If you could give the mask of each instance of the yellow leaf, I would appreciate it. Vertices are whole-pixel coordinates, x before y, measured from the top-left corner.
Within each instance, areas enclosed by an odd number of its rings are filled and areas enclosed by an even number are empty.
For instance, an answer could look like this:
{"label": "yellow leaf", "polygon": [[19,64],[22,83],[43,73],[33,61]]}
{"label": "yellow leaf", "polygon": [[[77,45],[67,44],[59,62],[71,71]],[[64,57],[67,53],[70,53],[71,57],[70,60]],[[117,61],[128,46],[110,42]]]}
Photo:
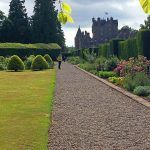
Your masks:
{"label": "yellow leaf", "polygon": [[62,3],[62,7],[63,11],[69,14],[71,14],[72,10],[69,4],[65,3]]}
{"label": "yellow leaf", "polygon": [[66,24],[66,23],[68,19],[68,18],[67,14],[61,11],[61,13],[60,11],[58,15],[58,19],[62,24]]}
{"label": "yellow leaf", "polygon": [[75,23],[74,22],[73,18],[69,15],[67,15],[67,21],[71,23]]}
{"label": "yellow leaf", "polygon": [[145,13],[149,14],[150,12],[150,0],[139,0],[143,9]]}

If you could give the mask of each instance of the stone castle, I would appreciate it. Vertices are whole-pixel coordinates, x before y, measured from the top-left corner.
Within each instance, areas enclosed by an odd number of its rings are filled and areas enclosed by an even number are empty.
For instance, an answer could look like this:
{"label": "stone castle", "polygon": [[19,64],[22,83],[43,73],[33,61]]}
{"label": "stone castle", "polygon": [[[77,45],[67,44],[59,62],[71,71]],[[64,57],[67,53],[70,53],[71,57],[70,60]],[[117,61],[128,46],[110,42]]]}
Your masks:
{"label": "stone castle", "polygon": [[98,18],[96,21],[94,17],[92,20],[93,23],[92,28],[93,37],[91,38],[89,33],[87,31],[83,32],[81,30],[79,26],[79,28],[76,35],[75,40],[75,47],[76,49],[89,48],[95,47],[103,43],[107,42],[112,39],[114,38],[127,39],[136,35],[137,31],[132,29],[127,26],[122,27],[119,31],[118,26],[118,20],[114,20],[111,16],[111,18],[104,19]]}

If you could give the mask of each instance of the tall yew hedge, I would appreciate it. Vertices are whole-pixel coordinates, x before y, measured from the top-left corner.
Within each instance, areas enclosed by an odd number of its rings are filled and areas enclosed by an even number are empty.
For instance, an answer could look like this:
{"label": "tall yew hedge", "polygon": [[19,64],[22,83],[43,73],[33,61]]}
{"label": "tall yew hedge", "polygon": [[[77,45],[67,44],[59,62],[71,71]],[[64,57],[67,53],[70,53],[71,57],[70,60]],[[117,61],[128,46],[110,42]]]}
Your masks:
{"label": "tall yew hedge", "polygon": [[137,40],[138,54],[141,55],[145,56],[150,59],[150,30],[141,30],[138,34],[137,36]]}

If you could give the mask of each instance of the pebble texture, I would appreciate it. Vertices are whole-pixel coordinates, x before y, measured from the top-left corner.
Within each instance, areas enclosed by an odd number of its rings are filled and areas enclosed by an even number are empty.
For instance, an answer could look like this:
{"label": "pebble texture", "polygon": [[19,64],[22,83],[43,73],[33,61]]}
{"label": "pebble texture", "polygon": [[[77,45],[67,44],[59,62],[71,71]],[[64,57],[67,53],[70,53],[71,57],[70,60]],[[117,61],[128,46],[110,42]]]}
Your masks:
{"label": "pebble texture", "polygon": [[106,85],[98,81],[92,77],[81,71],[69,64],[64,63],[61,70],[57,70],[57,82],[54,103],[54,107],[52,119],[52,125],[49,131],[49,136],[48,149],[51,150],[150,150],[150,109],[144,106],[116,91],[112,89]]}

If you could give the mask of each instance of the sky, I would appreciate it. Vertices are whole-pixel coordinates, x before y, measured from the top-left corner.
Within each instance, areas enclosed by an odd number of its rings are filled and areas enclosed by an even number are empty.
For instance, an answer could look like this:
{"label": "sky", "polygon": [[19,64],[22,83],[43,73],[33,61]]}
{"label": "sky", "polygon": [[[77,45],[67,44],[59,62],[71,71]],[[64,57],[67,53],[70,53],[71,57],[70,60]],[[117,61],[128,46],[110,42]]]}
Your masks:
{"label": "sky", "polygon": [[[70,4],[72,8],[72,16],[75,22],[76,23],[70,24],[72,23],[68,23],[65,25],[63,25],[63,29],[65,34],[66,41],[66,45],[69,46],[74,46],[74,38],[76,34],[78,27],[80,26],[83,31],[86,30],[90,33],[92,38],[92,33],[91,29],[92,23],[92,18],[94,17],[96,18],[101,17],[99,18],[113,17],[114,19],[118,19],[119,24],[119,28],[120,28],[125,25],[127,25],[133,28],[138,29],[139,29],[141,23],[142,25],[147,16],[143,11],[140,5],[139,0],[63,0],[66,2]],[[10,0],[0,0],[0,10],[2,10],[7,15],[8,13]],[[34,0],[26,0],[25,4],[27,9],[28,15],[30,16],[33,14]],[[106,17],[105,12],[109,12],[107,16]]]}

